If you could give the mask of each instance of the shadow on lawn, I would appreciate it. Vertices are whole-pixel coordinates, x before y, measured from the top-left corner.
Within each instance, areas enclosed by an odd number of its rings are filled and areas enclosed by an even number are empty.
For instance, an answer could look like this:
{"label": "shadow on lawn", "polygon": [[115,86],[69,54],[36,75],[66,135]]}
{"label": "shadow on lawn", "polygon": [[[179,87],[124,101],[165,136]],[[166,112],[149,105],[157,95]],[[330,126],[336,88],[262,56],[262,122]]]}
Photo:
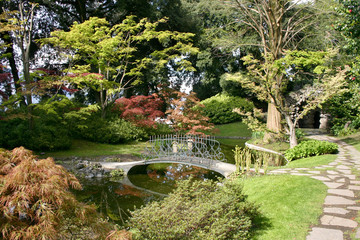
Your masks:
{"label": "shadow on lawn", "polygon": [[265,231],[272,227],[272,225],[270,219],[264,216],[264,215],[260,213],[259,212],[253,220],[253,226],[251,232],[251,239],[258,239],[255,237],[263,234],[261,233],[267,232]]}

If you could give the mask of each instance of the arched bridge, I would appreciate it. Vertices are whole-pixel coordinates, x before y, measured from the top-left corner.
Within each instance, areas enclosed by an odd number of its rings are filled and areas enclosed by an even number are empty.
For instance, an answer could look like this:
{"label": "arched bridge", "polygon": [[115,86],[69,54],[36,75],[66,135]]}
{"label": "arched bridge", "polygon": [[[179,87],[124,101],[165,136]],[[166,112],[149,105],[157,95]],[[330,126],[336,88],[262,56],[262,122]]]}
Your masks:
{"label": "arched bridge", "polygon": [[197,166],[215,171],[227,177],[236,170],[235,164],[229,164],[225,158],[224,154],[221,152],[220,143],[213,137],[185,135],[166,135],[164,136],[154,136],[148,141],[145,149],[141,157],[142,161],[132,162],[106,163],[105,162],[101,163],[104,168],[112,169],[119,168],[123,168],[126,173],[133,167],[137,165],[151,164],[154,163],[179,163]]}

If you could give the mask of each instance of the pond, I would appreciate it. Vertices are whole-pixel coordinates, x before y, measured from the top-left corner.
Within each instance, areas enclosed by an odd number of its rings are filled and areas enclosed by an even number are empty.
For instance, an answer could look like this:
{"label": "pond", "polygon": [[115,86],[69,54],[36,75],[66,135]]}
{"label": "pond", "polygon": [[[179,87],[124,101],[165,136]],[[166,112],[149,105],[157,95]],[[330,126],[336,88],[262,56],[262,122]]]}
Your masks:
{"label": "pond", "polygon": [[78,200],[91,204],[96,204],[98,211],[108,217],[117,224],[123,225],[126,220],[129,216],[129,211],[133,210],[152,201],[157,201],[168,195],[176,186],[176,181],[187,178],[191,176],[199,180],[210,179],[215,180],[223,177],[219,173],[198,167],[182,164],[168,164],[163,163],[159,164],[153,164],[134,167],[125,178],[106,178],[84,179],[79,179],[83,186],[83,191],[75,191]]}

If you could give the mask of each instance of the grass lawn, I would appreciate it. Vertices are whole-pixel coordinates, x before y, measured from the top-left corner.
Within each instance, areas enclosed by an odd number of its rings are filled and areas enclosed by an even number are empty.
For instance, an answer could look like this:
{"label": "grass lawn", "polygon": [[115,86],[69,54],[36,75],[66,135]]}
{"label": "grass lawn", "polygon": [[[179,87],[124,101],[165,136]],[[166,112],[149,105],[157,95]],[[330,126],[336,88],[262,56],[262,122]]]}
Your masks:
{"label": "grass lawn", "polygon": [[215,125],[216,131],[214,135],[217,136],[233,136],[250,137],[252,136],[252,132],[247,126],[247,125],[241,122],[237,122],[233,123],[219,125]]}
{"label": "grass lawn", "polygon": [[122,144],[106,144],[96,143],[84,140],[73,140],[71,148],[67,150],[52,152],[48,152],[41,157],[69,157],[73,156],[84,157],[84,156],[91,157],[106,155],[128,154],[135,155],[139,155],[144,148],[146,143],[144,142],[137,142]]}
{"label": "grass lawn", "polygon": [[238,180],[244,184],[244,191],[248,196],[249,200],[259,205],[261,213],[268,221],[269,226],[265,226],[261,224],[253,239],[258,240],[275,240],[305,239],[308,231],[311,224],[316,224],[320,215],[322,214],[322,205],[327,192],[327,186],[317,180],[302,176],[280,175],[268,175],[264,176]]}
{"label": "grass lawn", "polygon": [[280,153],[284,153],[290,147],[289,143],[285,142],[276,142],[268,144],[259,143],[259,140],[257,139],[253,139],[255,140],[250,140],[249,143],[258,146],[275,151]]}
{"label": "grass lawn", "polygon": [[360,132],[358,132],[356,133],[348,136],[342,137],[339,138],[339,139],[349,144],[354,146],[359,152],[360,150]]}
{"label": "grass lawn", "polygon": [[309,168],[324,165],[326,165],[334,161],[337,157],[337,155],[335,154],[328,154],[324,155],[316,156],[311,157],[294,160],[288,163],[287,165],[279,167],[269,167],[269,170],[277,169],[282,168]]}

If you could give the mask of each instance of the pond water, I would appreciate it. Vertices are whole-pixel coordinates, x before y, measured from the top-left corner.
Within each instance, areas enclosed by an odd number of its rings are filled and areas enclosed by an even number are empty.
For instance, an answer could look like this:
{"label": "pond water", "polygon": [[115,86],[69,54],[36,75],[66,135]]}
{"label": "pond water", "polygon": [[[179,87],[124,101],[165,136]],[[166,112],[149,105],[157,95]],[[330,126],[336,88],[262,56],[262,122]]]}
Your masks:
{"label": "pond water", "polygon": [[134,167],[125,178],[109,178],[87,179],[79,179],[83,186],[83,191],[75,191],[78,200],[91,204],[96,204],[98,211],[102,213],[118,224],[122,225],[129,216],[129,211],[133,210],[152,201],[157,201],[163,198],[175,188],[177,180],[185,179],[191,176],[198,180],[210,179],[215,180],[223,177],[219,173],[198,167],[182,164],[168,164],[162,163],[160,164],[153,164]]}

